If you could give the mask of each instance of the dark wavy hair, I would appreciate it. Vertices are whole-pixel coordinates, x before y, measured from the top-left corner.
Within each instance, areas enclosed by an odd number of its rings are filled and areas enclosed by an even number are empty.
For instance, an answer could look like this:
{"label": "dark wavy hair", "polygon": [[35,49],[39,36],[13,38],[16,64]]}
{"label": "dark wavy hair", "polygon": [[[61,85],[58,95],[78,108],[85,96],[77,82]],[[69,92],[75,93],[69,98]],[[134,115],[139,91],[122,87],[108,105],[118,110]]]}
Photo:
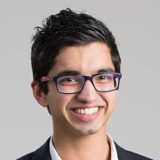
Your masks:
{"label": "dark wavy hair", "polygon": [[[61,10],[58,14],[52,15],[45,19],[42,24],[42,27],[36,27],[36,33],[33,37],[32,41],[33,41],[31,52],[31,60],[33,73],[33,77],[34,81],[38,81],[42,76],[46,76],[51,69],[54,65],[54,61],[59,52],[63,47],[77,45],[84,45],[88,44],[92,42],[102,42],[106,44],[110,49],[112,61],[114,65],[116,72],[120,72],[120,68],[121,60],[118,49],[116,44],[115,39],[111,32],[105,25],[105,24],[93,17],[84,13],[76,13],[68,8],[64,10]],[[43,83],[39,83],[39,86],[46,95],[48,91],[47,84]]]}

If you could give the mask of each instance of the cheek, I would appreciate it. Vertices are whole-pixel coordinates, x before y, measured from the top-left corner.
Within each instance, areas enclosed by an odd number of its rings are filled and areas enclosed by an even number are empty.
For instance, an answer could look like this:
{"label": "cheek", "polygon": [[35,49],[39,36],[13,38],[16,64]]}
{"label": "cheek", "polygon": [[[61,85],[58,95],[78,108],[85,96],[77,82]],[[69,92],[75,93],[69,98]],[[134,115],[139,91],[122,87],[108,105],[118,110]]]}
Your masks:
{"label": "cheek", "polygon": [[108,106],[108,110],[113,110],[115,105],[116,97],[116,91],[114,91],[112,92],[103,93],[101,96],[101,98],[102,96]]}
{"label": "cheek", "polygon": [[50,109],[53,120],[56,123],[60,123],[64,121],[64,119],[66,119],[68,117],[67,112],[68,114],[67,109],[67,108],[70,104],[73,97],[73,95],[65,95],[59,94],[61,95],[53,95],[52,97],[53,99],[51,103],[50,104]]}
{"label": "cheek", "polygon": [[69,94],[61,94],[57,96],[56,99],[56,104],[60,106],[62,108],[63,106],[64,109],[67,108],[67,107],[70,103],[72,100],[74,96],[75,95]]}
{"label": "cheek", "polygon": [[55,112],[61,112],[61,113],[66,111],[67,107],[70,103],[73,97],[73,95],[70,95],[57,93],[52,95],[51,95],[49,99],[49,105],[52,111],[53,111],[53,115]]}

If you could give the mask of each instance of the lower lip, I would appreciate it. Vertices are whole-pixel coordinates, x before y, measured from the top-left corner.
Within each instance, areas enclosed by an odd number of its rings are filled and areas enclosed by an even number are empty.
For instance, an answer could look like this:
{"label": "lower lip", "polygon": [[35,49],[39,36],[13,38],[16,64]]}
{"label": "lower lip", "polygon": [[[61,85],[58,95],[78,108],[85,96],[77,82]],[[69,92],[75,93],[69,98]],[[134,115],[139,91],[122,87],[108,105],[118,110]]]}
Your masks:
{"label": "lower lip", "polygon": [[94,120],[99,116],[102,111],[103,108],[99,108],[99,110],[95,113],[90,115],[82,114],[77,113],[71,110],[71,113],[74,117],[74,119],[81,120],[79,121],[86,122],[90,122]]}

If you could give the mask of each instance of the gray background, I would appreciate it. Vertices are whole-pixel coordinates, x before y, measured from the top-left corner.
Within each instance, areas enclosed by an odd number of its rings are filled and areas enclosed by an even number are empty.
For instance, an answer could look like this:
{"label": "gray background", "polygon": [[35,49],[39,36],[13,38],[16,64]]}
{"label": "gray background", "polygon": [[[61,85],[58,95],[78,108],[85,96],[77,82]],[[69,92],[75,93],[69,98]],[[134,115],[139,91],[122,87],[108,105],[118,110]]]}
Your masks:
{"label": "gray background", "polygon": [[35,149],[43,143],[52,133],[51,123],[51,119],[46,110],[37,104],[32,95],[30,84],[32,80],[32,76],[30,62],[30,55],[31,37],[34,32],[34,27],[41,24],[42,19],[48,16],[68,7],[76,11],[83,11],[94,16],[103,21],[112,31],[116,37],[122,60],[122,69],[123,77],[121,83],[116,109],[108,124],[110,133],[117,142],[123,147],[158,160],[160,157],[160,129],[159,125],[160,119],[160,73],[159,71],[160,65],[159,61],[160,57],[159,49],[160,45],[160,0],[123,0],[119,1],[111,0],[97,0],[99,1],[88,0],[81,1],[67,0],[16,0],[12,1],[6,0],[0,2],[0,80],[0,132],[0,159],[7,160],[12,160],[22,155]]}

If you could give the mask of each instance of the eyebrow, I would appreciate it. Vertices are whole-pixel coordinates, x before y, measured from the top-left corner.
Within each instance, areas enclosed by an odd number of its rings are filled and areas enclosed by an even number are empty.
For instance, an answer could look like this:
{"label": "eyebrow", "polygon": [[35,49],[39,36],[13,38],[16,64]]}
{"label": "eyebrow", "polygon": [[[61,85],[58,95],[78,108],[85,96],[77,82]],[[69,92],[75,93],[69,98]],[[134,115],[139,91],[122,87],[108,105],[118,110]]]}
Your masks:
{"label": "eyebrow", "polygon": [[[66,70],[68,69],[64,70],[58,73],[57,76],[68,75],[75,75],[82,74],[78,71],[74,70]],[[99,73],[111,73],[115,72],[114,69],[110,68],[102,68],[104,69],[100,69],[96,72]]]}
{"label": "eyebrow", "polygon": [[98,70],[98,73],[105,73],[103,72],[107,73],[111,73],[115,72],[115,70],[111,68],[104,68],[106,69],[102,69]]}
{"label": "eyebrow", "polygon": [[79,71],[69,70],[65,70],[60,72],[56,75],[58,76],[65,75],[73,75],[80,74],[80,72]]}

